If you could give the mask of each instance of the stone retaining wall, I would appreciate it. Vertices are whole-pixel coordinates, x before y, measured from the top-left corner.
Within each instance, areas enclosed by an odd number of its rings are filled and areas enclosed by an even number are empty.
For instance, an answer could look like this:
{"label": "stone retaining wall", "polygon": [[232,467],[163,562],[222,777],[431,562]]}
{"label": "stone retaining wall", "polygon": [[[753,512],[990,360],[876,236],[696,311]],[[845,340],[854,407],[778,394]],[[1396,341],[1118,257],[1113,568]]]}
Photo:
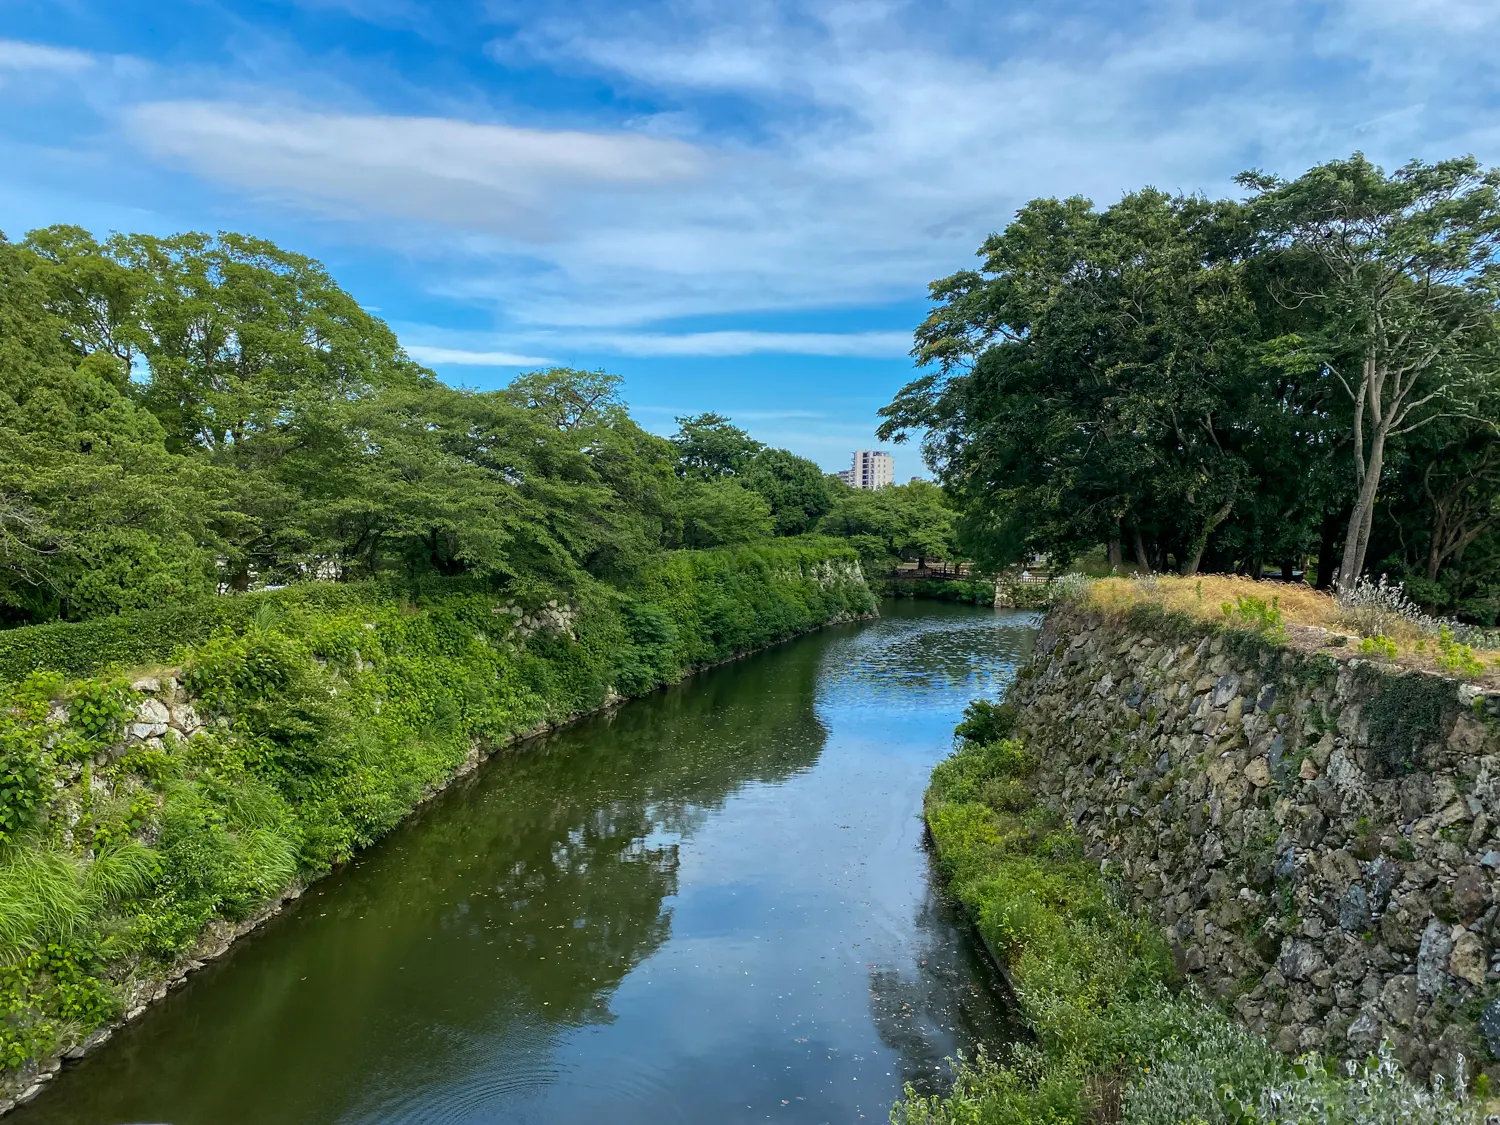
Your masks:
{"label": "stone retaining wall", "polygon": [[1038,789],[1045,803],[1074,822],[1092,856],[1166,929],[1181,969],[1226,1002],[1245,1023],[1289,1053],[1364,1054],[1385,1038],[1412,1073],[1453,1072],[1458,1055],[1500,1084],[1500,699],[1439,675],[1399,670],[1351,657],[1299,651],[1248,634],[1146,608],[1120,618],[1066,605],[1048,614],[1035,655],[1011,690],[1020,735],[1042,760]]}

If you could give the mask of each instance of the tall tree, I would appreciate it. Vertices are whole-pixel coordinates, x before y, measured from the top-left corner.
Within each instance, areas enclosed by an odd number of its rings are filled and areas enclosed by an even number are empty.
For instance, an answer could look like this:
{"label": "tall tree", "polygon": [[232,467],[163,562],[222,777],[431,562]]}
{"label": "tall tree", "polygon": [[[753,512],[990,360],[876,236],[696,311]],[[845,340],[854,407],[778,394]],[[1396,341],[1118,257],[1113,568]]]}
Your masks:
{"label": "tall tree", "polygon": [[1352,158],[1321,164],[1291,182],[1265,173],[1243,173],[1238,182],[1256,192],[1251,204],[1268,249],[1307,259],[1318,267],[1301,275],[1312,283],[1288,286],[1282,299],[1290,304],[1314,303],[1325,311],[1328,325],[1318,336],[1291,335],[1280,340],[1281,360],[1289,368],[1321,367],[1332,373],[1348,395],[1353,478],[1357,492],[1348,523],[1338,581],[1350,587],[1363,571],[1384,467],[1392,443],[1438,417],[1474,412],[1495,330],[1500,236],[1500,171],[1483,171],[1472,156],[1430,164],[1414,161],[1389,176],[1357,152]]}
{"label": "tall tree", "polygon": [[983,270],[962,272],[932,284],[936,307],[916,332],[915,358],[938,369],[906,386],[884,410],[880,437],[900,442],[913,429],[926,430],[924,452],[958,502],[965,548],[986,565],[1001,566],[1039,550],[1064,559],[1103,541],[1128,541],[1142,566],[1160,569],[1172,554],[1183,571],[1197,570],[1210,537],[1251,490],[1245,457],[1247,397],[1242,329],[1249,315],[1239,264],[1223,247],[1238,218],[1235,207],[1146,190],[1099,213],[1086,199],[1032,201],[1011,225],[982,245]]}
{"label": "tall tree", "polygon": [[167,452],[162,426],[133,400],[120,360],[108,347],[81,354],[69,325],[49,312],[49,288],[28,272],[35,260],[0,237],[0,620],[19,622],[98,615],[159,604],[213,590],[213,540],[205,530],[203,512],[222,500],[223,478],[206,465],[191,465]]}
{"label": "tall tree", "polygon": [[886,569],[897,559],[954,559],[956,551],[953,512],[941,487],[923,480],[876,490],[851,488],[834,478],[832,506],[819,525],[820,532],[851,540],[874,572]]}
{"label": "tall tree", "polygon": [[828,510],[832,503],[827,479],[821,469],[813,462],[782,449],[763,448],[743,467],[742,478],[744,485],[764,498],[770,509],[776,535],[796,535],[809,531]]}
{"label": "tall tree", "polygon": [[725,416],[710,412],[676,419],[679,429],[671,439],[678,451],[681,474],[691,479],[712,480],[741,473],[754,456],[764,448],[763,444],[750,437],[746,431],[736,426]]}
{"label": "tall tree", "polygon": [[81,356],[102,351],[115,359],[122,377],[130,377],[146,341],[141,320],[142,303],[153,279],[125,264],[129,239],[115,234],[103,246],[81,227],[58,225],[30,232],[20,246],[30,255],[29,272],[41,288],[47,308],[57,318],[68,341]]}

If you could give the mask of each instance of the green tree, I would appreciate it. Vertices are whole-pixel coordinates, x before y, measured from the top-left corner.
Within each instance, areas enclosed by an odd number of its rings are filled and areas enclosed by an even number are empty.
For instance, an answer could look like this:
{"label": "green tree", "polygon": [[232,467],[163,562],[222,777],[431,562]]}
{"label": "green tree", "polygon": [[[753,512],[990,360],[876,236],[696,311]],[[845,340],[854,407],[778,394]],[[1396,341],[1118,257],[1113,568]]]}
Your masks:
{"label": "green tree", "polygon": [[809,532],[829,509],[832,502],[827,478],[815,463],[782,449],[762,448],[745,464],[741,476],[743,483],[767,502],[772,516],[774,530],[777,535],[794,535]]}
{"label": "green tree", "polygon": [[1389,176],[1357,152],[1352,158],[1321,164],[1291,182],[1265,173],[1244,173],[1238,182],[1256,192],[1251,202],[1266,251],[1304,258],[1317,268],[1303,273],[1308,283],[1286,287],[1285,302],[1319,306],[1326,318],[1320,334],[1287,336],[1277,342],[1280,361],[1290,369],[1328,371],[1346,393],[1355,500],[1349,517],[1338,581],[1348,587],[1363,573],[1385,462],[1392,444],[1443,415],[1473,414],[1487,374],[1486,360],[1493,355],[1500,241],[1500,170],[1484,171],[1471,156],[1429,164],[1415,160]]}
{"label": "green tree", "polygon": [[741,473],[753,458],[765,447],[723,416],[715,413],[704,413],[700,415],[676,418],[680,430],[670,439],[678,449],[680,475],[697,480],[712,480]]}
{"label": "green tree", "polygon": [[1129,541],[1143,567],[1166,567],[1170,553],[1185,572],[1197,570],[1210,538],[1251,491],[1244,420],[1255,389],[1246,382],[1243,329],[1253,313],[1232,248],[1239,216],[1233,206],[1145,190],[1100,213],[1085,199],[1035,200],[981,247],[983,270],[961,272],[932,284],[935,308],[916,333],[915,358],[937,369],[907,385],[882,413],[881,439],[902,441],[913,428],[927,431],[923,451],[960,508],[959,538],[966,552],[986,566],[1001,567],[1041,551],[1063,560],[1102,542]]}
{"label": "green tree", "polygon": [[102,351],[116,359],[119,379],[128,379],[146,341],[139,315],[151,279],[120,260],[128,253],[128,239],[115,234],[102,246],[85,230],[77,226],[59,225],[30,232],[21,245],[28,254],[29,273],[42,289],[47,309],[58,319],[69,342],[80,356]]}
{"label": "green tree", "polygon": [[877,490],[853,489],[834,478],[832,506],[818,526],[821,533],[851,540],[873,572],[887,570],[899,558],[952,560],[956,553],[954,513],[940,487],[924,480]]}
{"label": "green tree", "polygon": [[698,549],[744,543],[770,536],[772,529],[772,520],[769,506],[761,496],[733,480],[726,479],[703,481],[689,479],[684,482],[680,506],[682,525],[682,547]]}
{"label": "green tree", "polygon": [[504,389],[503,398],[522,408],[536,413],[562,431],[619,423],[627,414],[620,395],[623,379],[600,370],[589,372],[569,368],[557,367],[546,370],[519,375]]}
{"label": "green tree", "polygon": [[0,618],[21,622],[90,616],[160,604],[213,590],[213,556],[200,513],[205,500],[211,504],[222,482],[210,471],[201,471],[167,452],[161,426],[128,395],[120,360],[106,347],[81,356],[70,344],[69,327],[49,311],[47,286],[29,274],[29,255],[0,238]]}
{"label": "green tree", "polygon": [[126,238],[117,251],[124,263],[147,279],[142,307],[143,351],[151,372],[145,402],[166,426],[173,448],[218,451],[276,427],[288,402],[297,397],[352,400],[386,387],[409,386],[422,377],[422,369],[407,357],[392,332],[335,284],[319,263],[260,239],[226,233],[215,237],[191,233],[165,239],[139,235]]}

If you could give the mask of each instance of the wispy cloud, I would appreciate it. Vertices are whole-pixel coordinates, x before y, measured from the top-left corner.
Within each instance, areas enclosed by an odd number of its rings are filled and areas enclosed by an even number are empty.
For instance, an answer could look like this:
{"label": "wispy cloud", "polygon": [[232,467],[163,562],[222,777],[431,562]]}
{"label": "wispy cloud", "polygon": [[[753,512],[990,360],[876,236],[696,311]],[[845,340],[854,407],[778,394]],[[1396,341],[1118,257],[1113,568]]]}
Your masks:
{"label": "wispy cloud", "polygon": [[131,133],[147,151],[217,180],[295,200],[315,200],[354,215],[392,216],[475,231],[501,232],[527,243],[553,238],[553,224],[566,200],[591,191],[620,191],[694,177],[702,166],[701,156],[692,146],[676,140],[632,134],[537,129],[436,118],[314,113],[277,107],[200,101],[171,101],[140,104],[127,115]]}
{"label": "wispy cloud", "polygon": [[500,351],[481,351],[417,345],[408,345],[406,350],[411,357],[422,364],[440,366],[444,365],[490,367],[547,367],[556,364],[552,359]]}
{"label": "wispy cloud", "polygon": [[0,70],[71,72],[84,70],[94,65],[95,58],[86,52],[40,44],[0,39]]}
{"label": "wispy cloud", "polygon": [[[527,333],[498,337],[496,346],[474,345],[475,333],[462,333],[464,348],[445,344],[417,344],[407,347],[413,357],[424,363],[487,366],[517,366],[549,364],[557,361],[508,350],[511,345],[550,351],[556,354],[609,354],[637,357],[731,357],[758,355],[786,355],[867,358],[902,358],[911,350],[912,337],[907,331],[875,331],[844,333],[783,332],[749,330],[728,330],[703,332],[613,332]],[[404,326],[402,332],[407,338],[440,339],[452,335],[428,326]]]}
{"label": "wispy cloud", "polygon": [[582,344],[630,356],[685,356],[712,357],[772,354],[842,357],[902,357],[911,349],[912,339],[908,332],[807,333],[741,330],[705,332],[616,334],[585,337]]}
{"label": "wispy cloud", "polygon": [[[975,246],[1032,196],[1082,193],[1106,203],[1135,186],[1227,192],[1233,173],[1251,165],[1288,173],[1359,147],[1386,164],[1471,150],[1490,162],[1500,156],[1500,77],[1488,57],[1500,19],[1495,0],[1275,0],[1236,6],[1153,0],[1127,5],[1015,0],[1000,5],[834,0],[664,0],[628,5],[565,0],[543,6],[490,4],[496,88],[515,72],[548,77],[489,98],[471,89],[437,92],[407,115],[388,108],[421,97],[413,84],[399,98],[351,79],[342,94],[316,74],[255,72],[226,94],[176,78],[139,104],[122,91],[126,132],[147,155],[259,201],[352,221],[349,237],[399,248],[435,295],[492,307],[511,348],[560,352],[542,334],[552,329],[564,343],[591,333],[599,349],[632,356],[788,354],[893,357],[906,353],[905,333],[665,332],[657,326],[677,318],[919,301],[929,280],[970,264]],[[417,9],[409,0],[298,0],[302,4],[398,23]],[[589,92],[565,105],[527,94],[541,87]]]}

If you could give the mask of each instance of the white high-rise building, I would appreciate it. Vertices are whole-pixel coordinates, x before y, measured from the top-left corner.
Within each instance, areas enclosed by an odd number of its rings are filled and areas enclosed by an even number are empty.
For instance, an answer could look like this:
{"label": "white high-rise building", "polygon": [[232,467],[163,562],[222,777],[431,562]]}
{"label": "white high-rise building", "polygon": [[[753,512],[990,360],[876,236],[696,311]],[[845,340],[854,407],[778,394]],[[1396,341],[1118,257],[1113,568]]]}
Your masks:
{"label": "white high-rise building", "polygon": [[890,454],[880,451],[861,450],[854,453],[851,469],[838,475],[853,487],[874,490],[891,485],[894,481],[894,459]]}

